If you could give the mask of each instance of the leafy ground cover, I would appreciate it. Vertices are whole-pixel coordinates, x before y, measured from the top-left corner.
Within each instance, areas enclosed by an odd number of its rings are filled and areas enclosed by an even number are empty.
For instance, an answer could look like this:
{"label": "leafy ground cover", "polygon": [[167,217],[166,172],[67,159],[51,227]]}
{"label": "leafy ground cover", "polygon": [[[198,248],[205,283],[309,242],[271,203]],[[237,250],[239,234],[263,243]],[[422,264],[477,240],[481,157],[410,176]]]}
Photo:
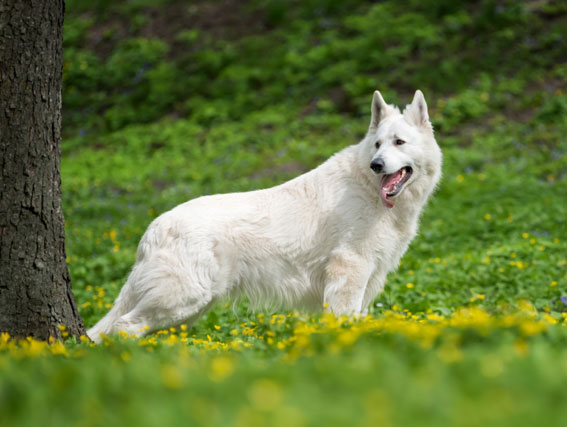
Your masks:
{"label": "leafy ground cover", "polygon": [[372,91],[379,88],[389,102],[408,103],[416,87],[424,90],[444,157],[444,179],[425,213],[418,236],[365,319],[336,319],[327,315],[280,311],[253,313],[243,304],[220,304],[191,329],[167,330],[143,339],[115,337],[96,347],[87,342],[43,344],[30,340],[17,343],[0,337],[0,421],[6,425],[237,425],[486,425],[501,426],[562,425],[566,418],[567,344],[567,110],[565,46],[567,7],[551,2],[438,1],[380,2],[345,1],[191,2],[84,2],[68,0],[65,26],[63,180],[68,259],[75,294],[85,323],[91,326],[108,310],[134,261],[137,242],[152,218],[177,204],[203,194],[248,190],[273,185],[314,167],[336,151],[359,140],[366,130]]}

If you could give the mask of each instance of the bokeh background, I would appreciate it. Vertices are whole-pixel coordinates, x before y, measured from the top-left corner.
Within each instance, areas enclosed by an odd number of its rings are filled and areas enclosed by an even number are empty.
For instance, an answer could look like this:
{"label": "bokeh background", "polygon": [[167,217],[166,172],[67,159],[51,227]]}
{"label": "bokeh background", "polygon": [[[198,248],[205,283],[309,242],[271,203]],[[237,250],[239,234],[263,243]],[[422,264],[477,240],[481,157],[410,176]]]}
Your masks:
{"label": "bokeh background", "polygon": [[[274,185],[313,168],[335,152],[359,141],[367,129],[372,92],[379,88],[387,101],[404,107],[418,87],[425,93],[439,143],[444,151],[444,180],[423,221],[421,232],[381,301],[386,307],[397,301],[413,311],[432,307],[446,314],[478,293],[486,296],[485,305],[527,297],[540,309],[565,310],[559,289],[565,294],[565,253],[566,201],[567,37],[566,7],[558,2],[534,1],[411,1],[407,2],[321,1],[101,1],[87,2],[69,0],[65,25],[63,183],[70,267],[78,300],[88,302],[97,285],[107,290],[97,302],[111,303],[131,266],[139,237],[154,217],[180,203],[203,194],[249,190]],[[92,304],[82,312],[88,324],[94,322],[107,308]],[[429,291],[426,295],[398,288],[408,282]]]}
{"label": "bokeh background", "polygon": [[4,373],[0,388],[0,409],[11,425],[196,425],[302,425],[504,426],[559,425],[566,420],[567,338],[567,7],[564,1],[458,0],[361,1],[357,0],[254,0],[190,1],[168,0],[67,0],[64,36],[62,178],[68,260],[75,296],[87,326],[91,326],[110,308],[135,259],[137,243],[152,218],[182,202],[205,194],[250,190],[275,185],[317,166],[333,153],[360,140],[368,127],[373,90],[380,89],[387,102],[405,106],[418,88],[424,92],[444,160],[443,181],[421,220],[420,233],[371,309],[372,317],[358,323],[284,310],[257,314],[247,310],[246,302],[218,305],[193,328],[169,330],[144,340],[109,338],[102,347],[68,343],[58,350],[26,347],[8,350],[0,360]]}

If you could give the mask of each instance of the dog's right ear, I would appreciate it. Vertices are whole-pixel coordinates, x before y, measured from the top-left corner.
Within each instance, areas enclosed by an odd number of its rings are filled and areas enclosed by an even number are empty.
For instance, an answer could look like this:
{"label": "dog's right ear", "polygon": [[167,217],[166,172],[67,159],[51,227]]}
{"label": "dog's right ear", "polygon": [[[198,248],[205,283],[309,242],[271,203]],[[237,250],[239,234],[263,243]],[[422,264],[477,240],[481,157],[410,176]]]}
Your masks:
{"label": "dog's right ear", "polygon": [[387,105],[379,91],[375,91],[373,97],[371,109],[371,117],[370,130],[375,130],[378,126],[381,121],[387,116],[391,107]]}

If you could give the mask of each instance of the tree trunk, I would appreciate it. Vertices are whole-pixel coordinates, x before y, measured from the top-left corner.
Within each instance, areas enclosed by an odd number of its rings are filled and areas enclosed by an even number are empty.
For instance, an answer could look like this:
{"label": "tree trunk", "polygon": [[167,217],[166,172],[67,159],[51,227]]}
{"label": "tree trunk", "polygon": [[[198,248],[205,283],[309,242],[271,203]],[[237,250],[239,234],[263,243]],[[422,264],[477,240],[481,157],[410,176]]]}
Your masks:
{"label": "tree trunk", "polygon": [[0,331],[15,337],[32,337],[43,340],[65,336],[59,326],[65,326],[67,334],[77,336],[86,334],[71,290],[64,243],[64,220],[61,207],[60,150],[62,62],[62,39],[64,8],[64,0],[0,0],[0,7],[0,271]]}

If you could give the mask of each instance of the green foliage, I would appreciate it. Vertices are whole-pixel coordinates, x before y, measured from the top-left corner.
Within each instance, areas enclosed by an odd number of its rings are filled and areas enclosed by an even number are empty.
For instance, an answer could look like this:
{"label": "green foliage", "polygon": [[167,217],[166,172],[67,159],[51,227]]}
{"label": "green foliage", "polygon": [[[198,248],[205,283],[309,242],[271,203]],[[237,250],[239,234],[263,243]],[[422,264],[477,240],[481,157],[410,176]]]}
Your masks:
{"label": "green foliage", "polygon": [[[298,314],[272,324],[247,311],[246,303],[217,306],[173,346],[160,336],[139,340],[110,339],[105,346],[66,343],[67,355],[32,358],[33,348],[21,353],[0,349],[0,412],[9,425],[183,425],[420,425],[532,426],[544,419],[550,426],[560,425],[560,405],[565,401],[567,289],[567,203],[567,104],[564,35],[567,31],[566,9],[558,2],[412,0],[408,2],[316,1],[251,1],[234,12],[242,24],[226,37],[211,22],[205,5],[173,1],[83,2],[68,0],[65,26],[64,113],[62,176],[68,259],[76,299],[85,322],[90,327],[107,312],[133,264],[138,240],[153,218],[180,203],[205,194],[256,189],[280,183],[318,165],[335,152],[358,141],[367,129],[372,91],[379,88],[389,102],[405,105],[417,87],[423,90],[444,156],[444,179],[421,220],[420,233],[371,309],[371,322],[388,320],[392,311],[406,317],[401,332],[373,329],[352,337],[357,324],[310,333],[308,351],[289,361],[292,347],[278,348],[277,344],[296,336],[299,323],[311,325],[326,319]],[[487,314],[489,327],[444,328],[429,349],[407,335],[436,324],[436,315],[451,319],[463,310]],[[557,324],[530,334],[520,327],[493,326],[528,305],[534,318]],[[240,338],[247,346],[231,348]],[[159,32],[151,24],[161,22]]]}
{"label": "green foliage", "polygon": [[257,345],[239,351],[197,350],[195,346],[162,344],[149,351],[131,340],[109,342],[107,347],[92,348],[85,344],[70,346],[68,356],[11,357],[0,352],[0,360],[3,364],[3,380],[0,384],[0,407],[5,425],[42,424],[62,426],[89,425],[119,426],[130,425],[143,426],[172,425],[237,426],[280,425],[284,426],[400,425],[409,426],[478,425],[499,427],[536,425],[545,415],[546,425],[561,426],[565,393],[560,360],[565,360],[565,335],[551,333],[528,340],[529,351],[523,354],[524,344],[515,344],[515,334],[505,330],[490,332],[453,329],[437,344],[429,349],[395,334],[368,334],[337,351],[329,350],[349,336],[343,332],[313,335],[311,355],[283,361],[279,351],[269,352],[259,339]]}
{"label": "green foliage", "polygon": [[[486,0],[470,11],[465,7],[468,2],[436,2],[426,7],[422,3],[411,10],[395,2],[382,2],[370,6],[357,2],[305,2],[281,12],[288,17],[271,32],[246,36],[231,43],[216,39],[197,29],[182,29],[173,37],[179,52],[173,57],[164,57],[166,48],[163,41],[141,39],[142,28],[127,27],[133,39],[108,41],[115,47],[102,70],[93,62],[93,72],[67,75],[64,98],[67,108],[67,123],[79,124],[82,129],[114,130],[132,123],[145,123],[172,112],[191,115],[203,125],[241,119],[243,115],[282,101],[302,105],[337,90],[347,92],[351,105],[336,105],[336,110],[366,114],[368,91],[379,86],[394,95],[392,101],[399,102],[398,92],[406,94],[417,86],[441,95],[467,88],[471,82],[487,75],[536,79],[531,74],[554,66],[563,56],[561,39],[566,27],[565,17],[558,11],[547,12],[552,18],[548,23],[518,2],[508,1],[499,4]],[[84,40],[93,19],[76,18],[67,23],[72,30],[71,40]],[[84,67],[85,62],[80,55],[88,55],[88,43],[82,54],[68,49],[65,54],[69,63]],[[95,86],[97,96],[71,97],[79,85]],[[118,15],[117,20],[133,19],[121,7],[108,9]],[[469,101],[461,123],[479,109]],[[281,9],[280,2],[271,1],[265,12],[269,22],[272,8]],[[153,71],[156,61],[161,61],[160,71]],[[139,99],[152,99],[141,107]],[[67,135],[76,126],[66,126]],[[107,120],[95,120],[103,113]]]}

